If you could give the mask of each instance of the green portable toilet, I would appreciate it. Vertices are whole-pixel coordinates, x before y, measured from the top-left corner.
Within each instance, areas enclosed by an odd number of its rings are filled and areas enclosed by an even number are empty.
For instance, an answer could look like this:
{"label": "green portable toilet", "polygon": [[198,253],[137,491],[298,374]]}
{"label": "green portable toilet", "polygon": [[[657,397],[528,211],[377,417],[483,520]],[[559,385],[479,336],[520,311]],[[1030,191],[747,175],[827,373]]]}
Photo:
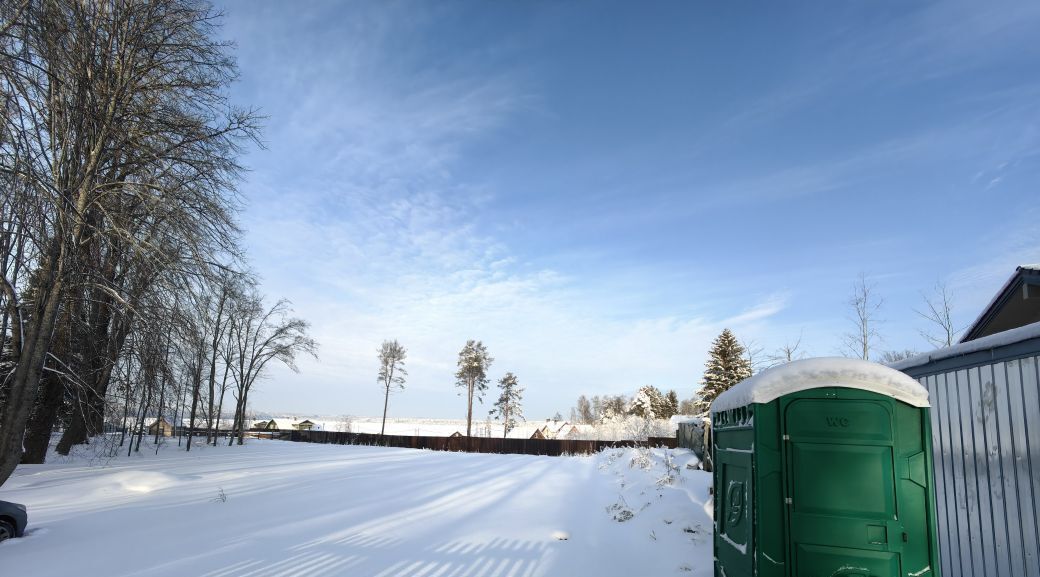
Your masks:
{"label": "green portable toilet", "polygon": [[798,360],[763,372],[736,385],[718,397],[711,406],[714,461],[714,573],[716,577],[933,577],[939,576],[928,393],[917,381],[898,371],[867,361],[839,358]]}

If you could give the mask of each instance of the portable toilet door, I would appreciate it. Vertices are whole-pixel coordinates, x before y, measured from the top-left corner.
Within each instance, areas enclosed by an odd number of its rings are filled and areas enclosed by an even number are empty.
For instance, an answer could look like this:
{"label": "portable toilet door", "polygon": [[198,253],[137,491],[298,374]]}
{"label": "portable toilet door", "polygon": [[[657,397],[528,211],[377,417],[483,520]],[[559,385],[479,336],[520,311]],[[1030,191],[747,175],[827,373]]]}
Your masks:
{"label": "portable toilet door", "polygon": [[783,419],[787,512],[794,574],[838,577],[935,576],[930,556],[934,544],[929,527],[934,525],[927,468],[930,457],[928,419],[925,411],[876,393],[851,389],[818,389],[790,395],[781,401],[780,409]]}
{"label": "portable toilet door", "polygon": [[[745,381],[720,396],[712,406],[713,419],[718,414],[723,422],[746,413],[753,437],[751,488],[739,499],[756,498],[751,508],[755,527],[784,527],[784,543],[776,545],[780,554],[761,556],[776,535],[750,535],[749,541],[757,545],[734,568],[752,568],[746,575],[784,575],[790,577],[934,577],[939,574],[931,461],[931,437],[926,390],[908,376],[877,364],[847,359],[809,359],[771,369]],[[723,500],[721,513],[735,508],[724,487],[716,487],[716,498]],[[724,567],[721,574],[736,577]],[[720,462],[730,459],[722,454]]]}

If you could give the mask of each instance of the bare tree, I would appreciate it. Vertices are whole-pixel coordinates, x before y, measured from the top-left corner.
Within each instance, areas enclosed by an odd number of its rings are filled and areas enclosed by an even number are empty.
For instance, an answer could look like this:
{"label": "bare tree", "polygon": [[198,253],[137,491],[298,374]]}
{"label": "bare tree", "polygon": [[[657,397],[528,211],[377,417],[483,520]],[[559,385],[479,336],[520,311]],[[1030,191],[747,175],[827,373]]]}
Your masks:
{"label": "bare tree", "polygon": [[237,319],[233,326],[235,338],[235,356],[236,362],[231,371],[235,384],[236,412],[234,429],[229,444],[233,443],[237,432],[238,444],[242,444],[248,403],[248,395],[256,381],[261,377],[271,361],[280,361],[292,370],[297,372],[296,359],[300,353],[316,356],[317,343],[306,334],[310,324],[301,319],[290,317],[289,301],[281,299],[269,309],[265,309],[262,297],[254,289],[243,295],[243,304],[236,308]]}
{"label": "bare tree", "polygon": [[752,375],[756,374],[762,369],[768,366],[768,359],[764,354],[764,349],[753,339],[751,340],[741,340],[741,345],[744,349],[746,358],[751,369]]}
{"label": "bare tree", "polygon": [[456,375],[456,386],[465,389],[467,401],[467,437],[471,436],[472,425],[473,403],[474,399],[482,402],[483,394],[487,387],[487,371],[494,359],[488,353],[486,348],[481,341],[468,340],[464,348],[460,351],[457,364],[458,368]]}
{"label": "bare tree", "polygon": [[919,330],[920,335],[931,345],[936,348],[952,346],[961,330],[956,328],[952,319],[953,295],[945,283],[940,281],[935,284],[932,297],[922,293],[926,307],[924,311],[914,309],[915,313],[932,325],[932,330]]}
{"label": "bare tree", "polygon": [[843,335],[842,339],[845,351],[848,356],[869,360],[872,352],[880,339],[877,327],[881,320],[877,317],[884,300],[876,294],[876,285],[868,282],[866,275],[861,273],[853,285],[852,295],[847,303],[852,310],[852,315],[849,319],[854,325],[854,330]]}
{"label": "bare tree", "polygon": [[574,415],[574,420],[582,424],[591,424],[595,419],[593,405],[587,397],[584,394],[579,396],[575,407],[572,411]]}
{"label": "bare tree", "polygon": [[882,352],[878,358],[879,363],[888,364],[897,362],[916,356],[918,352],[912,349],[904,349],[902,350],[887,350]]}
{"label": "bare tree", "polygon": [[385,340],[382,344],[378,354],[380,365],[378,381],[382,386],[384,391],[384,408],[380,435],[384,435],[389,396],[393,390],[400,390],[404,388],[405,378],[407,374],[404,365],[407,353],[406,349],[395,340]]}
{"label": "bare tree", "polygon": [[772,354],[767,357],[770,367],[785,364],[805,357],[805,353],[800,350],[802,340],[802,336],[800,333],[798,339],[793,342],[788,342],[781,346]]}
{"label": "bare tree", "polygon": [[84,326],[75,340],[90,345],[74,370],[83,384],[65,445],[84,440],[101,429],[108,384],[128,333],[132,330],[139,300],[163,271],[194,274],[219,250],[234,251],[237,165],[242,139],[255,139],[257,115],[230,106],[227,88],[236,71],[226,43],[215,40],[216,15],[210,5],[189,0],[82,2],[74,0],[31,0],[19,3],[0,3],[0,173],[14,200],[14,246],[22,275],[8,275],[17,267],[7,266],[0,281],[6,320],[4,339],[8,359],[0,420],[0,484],[7,479],[22,456],[22,438],[51,352],[52,337],[63,313]]}

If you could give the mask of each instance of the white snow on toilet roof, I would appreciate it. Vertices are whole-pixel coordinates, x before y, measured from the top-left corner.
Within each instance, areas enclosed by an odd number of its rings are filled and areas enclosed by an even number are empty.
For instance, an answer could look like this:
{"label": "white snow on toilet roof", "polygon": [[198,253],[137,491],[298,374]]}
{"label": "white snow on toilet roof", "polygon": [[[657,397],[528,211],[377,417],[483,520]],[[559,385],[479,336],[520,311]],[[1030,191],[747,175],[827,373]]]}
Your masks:
{"label": "white snow on toilet roof", "polygon": [[710,407],[712,412],[724,411],[754,403],[767,403],[787,394],[816,388],[839,387],[867,390],[891,397],[917,407],[929,407],[927,390],[914,379],[903,373],[879,364],[857,359],[837,358],[816,358],[795,361],[769,369],[741,382],[717,397]]}

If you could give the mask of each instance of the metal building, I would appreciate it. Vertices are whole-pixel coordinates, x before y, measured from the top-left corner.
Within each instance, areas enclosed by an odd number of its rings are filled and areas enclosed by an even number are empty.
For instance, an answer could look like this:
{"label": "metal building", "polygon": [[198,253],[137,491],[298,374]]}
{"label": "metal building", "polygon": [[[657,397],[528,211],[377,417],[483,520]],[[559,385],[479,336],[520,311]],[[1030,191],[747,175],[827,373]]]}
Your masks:
{"label": "metal building", "polygon": [[945,577],[1007,577],[1040,576],[1040,321],[1040,266],[1020,267],[965,334],[964,342],[890,365],[918,380],[927,388],[932,406],[931,411],[941,575]]}

